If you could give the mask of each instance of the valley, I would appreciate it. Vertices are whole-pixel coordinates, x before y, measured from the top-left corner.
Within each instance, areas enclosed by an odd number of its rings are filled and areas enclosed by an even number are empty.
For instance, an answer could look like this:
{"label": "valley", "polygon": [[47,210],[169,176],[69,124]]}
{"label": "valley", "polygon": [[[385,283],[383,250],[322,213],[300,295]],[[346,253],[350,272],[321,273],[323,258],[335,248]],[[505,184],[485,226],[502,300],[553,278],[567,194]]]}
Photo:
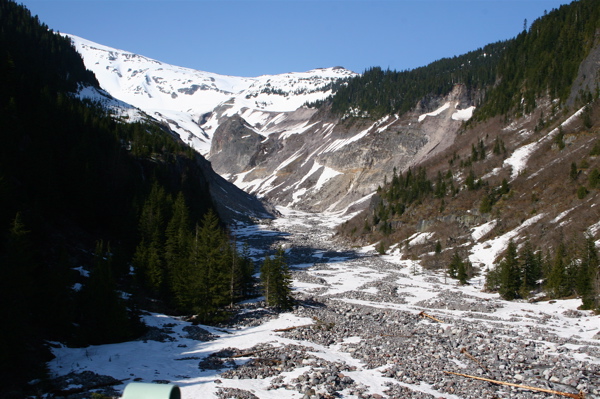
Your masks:
{"label": "valley", "polygon": [[2,55],[0,177],[0,314],[10,327],[2,329],[0,398],[106,399],[120,397],[128,382],[174,383],[181,387],[184,398],[394,399],[399,398],[491,399],[564,397],[600,399],[600,3],[595,0],[576,0],[539,18],[512,38],[402,72],[374,66],[359,74],[339,66],[255,77],[238,77],[180,67],[54,31],[13,0],[0,0]]}
{"label": "valley", "polygon": [[[384,255],[378,255],[373,246],[350,247],[332,237],[332,228],[345,219],[339,214],[312,214],[280,207],[281,217],[261,225],[237,225],[237,239],[251,243],[253,256],[261,257],[274,245],[284,245],[293,274],[294,296],[299,302],[292,312],[275,313],[254,300],[241,305],[238,316],[230,324],[219,326],[194,326],[177,318],[159,314],[145,314],[144,319],[153,333],[132,342],[87,347],[54,349],[56,359],[49,363],[53,374],[63,377],[65,391],[82,372],[90,371],[124,381],[171,382],[180,385],[184,398],[202,397],[231,398],[401,398],[547,398],[548,394],[493,384],[446,373],[453,372],[574,394],[585,392],[588,398],[600,397],[600,348],[597,319],[591,311],[578,311],[579,300],[545,301],[502,301],[498,295],[482,292],[483,276],[474,276],[465,287],[440,272],[425,271],[417,261],[403,259],[401,248],[393,248]],[[125,385],[115,385],[117,394]]]}

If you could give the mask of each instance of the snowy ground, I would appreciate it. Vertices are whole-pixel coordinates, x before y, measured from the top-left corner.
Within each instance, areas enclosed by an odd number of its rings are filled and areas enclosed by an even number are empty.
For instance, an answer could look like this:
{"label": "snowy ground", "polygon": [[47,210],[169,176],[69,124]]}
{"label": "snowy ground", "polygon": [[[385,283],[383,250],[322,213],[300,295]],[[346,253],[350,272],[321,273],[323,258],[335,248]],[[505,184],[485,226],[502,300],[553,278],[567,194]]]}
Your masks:
{"label": "snowy ground", "polygon": [[[501,301],[497,295],[481,292],[483,278],[476,277],[465,287],[458,286],[455,281],[422,270],[418,262],[402,260],[399,250],[379,257],[372,248],[342,248],[330,240],[331,228],[342,220],[339,215],[316,215],[281,209],[283,216],[267,226],[238,228],[238,241],[248,240],[254,248],[252,256],[261,256],[259,245],[273,244],[276,239],[285,246],[294,269],[294,291],[303,304],[292,312],[267,316],[260,320],[227,328],[201,327],[215,335],[215,340],[203,342],[188,337],[187,323],[169,316],[154,314],[145,317],[145,322],[162,330],[169,339],[164,342],[149,340],[76,349],[64,348],[55,349],[56,358],[48,364],[56,376],[89,370],[125,381],[171,382],[181,386],[183,398],[224,398],[228,397],[269,398],[341,397],[348,398],[416,397],[421,398],[545,398],[551,395],[479,382],[443,373],[449,371],[572,393],[583,390],[588,398],[600,397],[600,317],[578,310],[579,300],[534,303]],[[235,348],[236,353],[254,352],[245,356],[209,358],[223,362],[223,368],[202,370],[199,366],[210,355],[216,356],[227,348]],[[419,316],[423,311],[441,321]],[[295,326],[303,326],[289,331],[275,331]],[[115,387],[119,392],[125,385]]]}

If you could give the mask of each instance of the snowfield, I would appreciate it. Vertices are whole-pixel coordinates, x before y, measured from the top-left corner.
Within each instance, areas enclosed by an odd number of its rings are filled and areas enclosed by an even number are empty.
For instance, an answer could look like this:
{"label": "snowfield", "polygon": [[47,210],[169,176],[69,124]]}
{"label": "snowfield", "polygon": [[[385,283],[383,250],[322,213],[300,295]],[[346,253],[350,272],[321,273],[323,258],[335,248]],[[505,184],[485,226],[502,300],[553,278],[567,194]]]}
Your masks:
{"label": "snowfield", "polygon": [[[102,88],[124,104],[126,108],[134,107],[155,118],[168,124],[173,131],[177,132],[182,140],[204,155],[209,153],[212,136],[218,125],[220,117],[241,114],[250,124],[264,127],[258,131],[263,134],[270,133],[263,128],[281,121],[284,113],[295,111],[306,103],[322,100],[332,94],[331,85],[340,79],[356,76],[354,72],[338,67],[275,75],[265,75],[257,77],[244,77],[228,76],[171,65],[133,53],[108,47],[73,35],[65,35],[72,40],[75,47],[82,57],[87,68],[95,74]],[[301,132],[309,128],[303,121],[295,130]],[[216,115],[214,111],[219,107],[221,115]]]}
{"label": "snowfield", "polygon": [[[125,381],[115,387],[120,392],[128,381],[171,382],[181,386],[183,398],[324,398],[334,395],[345,398],[548,398],[547,394],[492,384],[445,373],[449,371],[571,393],[586,392],[589,399],[600,396],[600,317],[577,309],[580,303],[578,299],[546,302],[502,301],[498,295],[482,292],[483,276],[476,276],[464,287],[440,273],[423,270],[418,261],[402,259],[402,251],[396,247],[384,256],[376,255],[373,246],[349,249],[331,239],[332,227],[345,219],[339,214],[310,214],[279,208],[283,216],[266,225],[236,227],[238,240],[247,241],[252,247],[252,256],[259,260],[273,240],[285,239],[288,258],[293,267],[294,289],[299,305],[294,311],[278,314],[264,311],[258,301],[244,304],[244,319],[234,324],[220,327],[200,326],[214,340],[200,340],[192,334],[191,324],[174,317],[158,314],[146,314],[143,321],[162,333],[163,343],[151,337],[131,342],[82,348],[54,348],[56,358],[48,364],[55,377],[88,370]],[[519,229],[494,240],[481,242],[473,249],[472,260],[489,265],[490,259]],[[472,230],[474,240],[482,239],[495,221]],[[429,239],[425,234],[411,238],[416,241]],[[532,217],[521,226],[535,222]]]}

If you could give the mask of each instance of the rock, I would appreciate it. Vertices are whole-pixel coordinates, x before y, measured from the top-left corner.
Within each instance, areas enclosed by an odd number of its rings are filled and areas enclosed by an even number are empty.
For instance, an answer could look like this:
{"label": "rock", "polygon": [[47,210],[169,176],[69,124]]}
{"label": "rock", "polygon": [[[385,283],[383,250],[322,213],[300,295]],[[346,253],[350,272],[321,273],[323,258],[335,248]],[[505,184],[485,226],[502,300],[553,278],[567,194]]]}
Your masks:
{"label": "rock", "polygon": [[216,340],[217,336],[200,327],[191,325],[193,326],[187,326],[183,327],[183,331],[187,332],[186,338],[204,342],[209,341]]}

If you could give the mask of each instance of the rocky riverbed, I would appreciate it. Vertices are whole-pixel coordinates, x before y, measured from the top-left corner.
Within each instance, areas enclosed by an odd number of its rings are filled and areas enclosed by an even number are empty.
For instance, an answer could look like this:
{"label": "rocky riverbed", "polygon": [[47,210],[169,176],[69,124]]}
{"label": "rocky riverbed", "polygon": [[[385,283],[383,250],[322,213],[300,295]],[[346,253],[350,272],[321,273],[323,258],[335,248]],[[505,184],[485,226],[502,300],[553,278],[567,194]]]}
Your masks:
{"label": "rocky riverbed", "polygon": [[[600,320],[589,313],[568,309],[559,314],[547,311],[551,306],[501,301],[497,295],[483,294],[475,287],[461,287],[439,275],[428,275],[411,261],[376,255],[374,251],[348,252],[324,237],[321,219],[300,214],[292,214],[287,217],[302,217],[302,222],[284,224],[291,236],[286,237],[292,262],[304,265],[313,261],[311,268],[295,270],[294,279],[301,288],[297,294],[301,304],[293,311],[296,316],[313,318],[314,324],[281,332],[282,337],[299,342],[309,342],[347,354],[360,362],[362,368],[379,373],[390,380],[386,384],[385,397],[445,397],[452,395],[463,398],[546,398],[549,394],[497,384],[449,373],[454,373],[573,394],[584,393],[588,398],[600,395],[600,323],[590,340],[589,330]],[[270,388],[283,388],[300,392],[307,398],[343,397],[347,395],[360,398],[381,397],[370,393],[368,388],[359,386],[351,379],[351,366],[346,362],[326,364],[315,366],[290,382],[279,381],[272,383]],[[250,367],[236,369],[237,378],[256,378]],[[307,260],[295,251],[295,247],[316,249]],[[564,335],[579,323],[578,333],[588,330],[587,339],[579,335]],[[340,379],[347,379],[347,385],[340,384]]]}
{"label": "rocky riverbed", "polygon": [[[139,357],[137,363],[122,361],[127,347],[96,348],[75,354],[74,350],[59,352],[59,361],[51,367],[58,374],[65,375],[90,370],[122,380],[172,382],[182,386],[183,398],[318,398],[547,398],[560,396],[515,386],[525,386],[600,399],[600,317],[577,310],[578,300],[533,303],[501,301],[498,296],[481,291],[481,277],[474,278],[469,286],[460,286],[442,275],[422,270],[417,261],[403,260],[400,252],[380,256],[371,248],[348,248],[330,239],[332,222],[321,216],[288,211],[285,217],[263,227],[266,231],[262,238],[252,231],[253,247],[285,245],[293,271],[295,294],[298,304],[292,312],[277,313],[255,302],[242,305],[239,316],[228,325],[193,327],[184,321],[161,315],[149,315],[145,320],[153,326],[150,334],[129,349]],[[501,385],[473,377],[509,383],[514,386]]]}

